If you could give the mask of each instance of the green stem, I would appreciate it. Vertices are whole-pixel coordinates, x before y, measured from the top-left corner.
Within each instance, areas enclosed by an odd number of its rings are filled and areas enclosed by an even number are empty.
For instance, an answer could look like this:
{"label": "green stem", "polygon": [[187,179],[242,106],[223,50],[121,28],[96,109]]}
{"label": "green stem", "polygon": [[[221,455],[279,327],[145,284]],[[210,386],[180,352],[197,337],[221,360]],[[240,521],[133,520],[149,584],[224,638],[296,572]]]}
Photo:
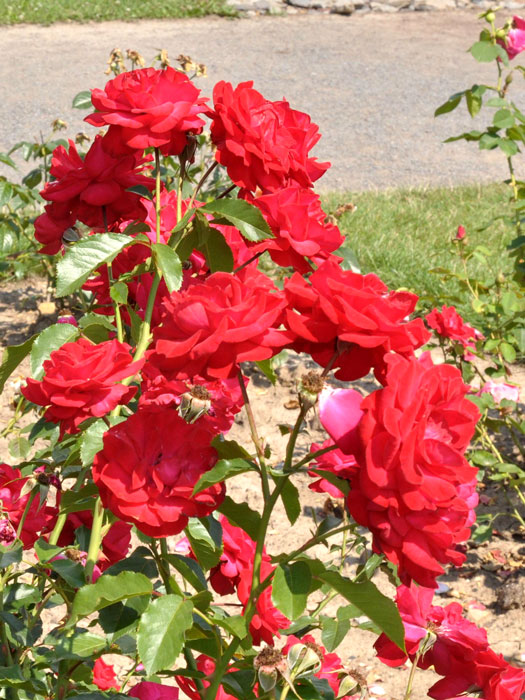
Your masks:
{"label": "green stem", "polygon": [[188,207],[188,210],[192,208],[197,195],[201,188],[204,183],[209,176],[218,165],[216,160],[206,171],[198,183],[191,197]]}
{"label": "green stem", "polygon": [[93,520],[87,557],[85,570],[87,582],[91,582],[95,565],[98,560],[102,537],[102,528],[105,512],[100,497],[98,497],[95,504],[93,516]]}
{"label": "green stem", "polygon": [[[191,651],[188,647],[184,646],[183,652],[188,668],[193,671],[197,671],[197,668],[195,660]],[[204,693],[205,689],[201,679],[197,677],[193,679],[197,688],[199,694],[201,698],[204,697]]]}
{"label": "green stem", "polygon": [[305,416],[308,410],[308,408],[301,407],[286,448],[286,455],[283,468],[284,473],[285,473],[291,470],[294,452],[299,433]]}
{"label": "green stem", "polygon": [[156,184],[156,189],[155,187],[156,195],[155,194],[156,201],[156,243],[160,243],[160,235],[161,213],[160,201],[161,191],[160,164],[160,151],[158,147],[155,147],[155,162]]}
{"label": "green stem", "polygon": [[270,488],[269,481],[266,469],[264,454],[264,449],[259,436],[249,397],[246,388],[243,375],[241,370],[238,371],[238,379],[250,430],[251,437],[255,447],[260,468],[260,473],[264,499],[266,503],[270,496]]}
{"label": "green stem", "polygon": [[297,463],[291,467],[294,472],[295,472],[302,467],[312,461],[324,454],[339,448],[335,444],[311,453],[310,453]]}
{"label": "green stem", "polygon": [[403,700],[410,700],[412,692],[412,687],[416,669],[421,653],[419,649],[412,662],[412,666],[410,672]]}
{"label": "green stem", "polygon": [[29,497],[25,507],[20,521],[17,530],[16,535],[19,539],[26,519],[29,512],[31,506],[37,494],[37,492],[34,488]]}

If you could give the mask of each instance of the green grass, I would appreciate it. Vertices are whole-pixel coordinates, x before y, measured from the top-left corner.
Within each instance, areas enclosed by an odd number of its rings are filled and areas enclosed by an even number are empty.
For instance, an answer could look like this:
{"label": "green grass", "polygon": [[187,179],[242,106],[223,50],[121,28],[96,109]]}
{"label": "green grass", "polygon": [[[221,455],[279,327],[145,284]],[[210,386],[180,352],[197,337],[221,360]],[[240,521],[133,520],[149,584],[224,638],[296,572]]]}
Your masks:
{"label": "green grass", "polygon": [[[450,188],[393,190],[380,192],[330,194],[323,197],[324,210],[332,214],[339,205],[350,202],[357,206],[356,212],[343,214],[339,221],[340,229],[346,237],[348,246],[355,254],[363,273],[374,272],[391,288],[407,288],[419,295],[423,305],[434,305],[439,297],[440,303],[451,304],[458,287],[452,282],[444,282],[439,275],[429,272],[433,268],[441,267],[461,271],[462,265],[451,243],[459,224],[467,230],[469,246],[486,245],[493,253],[492,262],[495,267],[510,271],[512,264],[504,250],[513,237],[512,230],[497,219],[485,230],[480,230],[497,217],[509,213],[508,188],[504,185],[474,186]],[[486,282],[493,277],[493,271],[474,259],[468,266],[469,274]],[[463,304],[458,304],[466,316],[474,320],[473,311]]]}
{"label": "green grass", "polygon": [[200,17],[212,14],[235,16],[235,11],[226,4],[225,0],[0,0],[0,25],[27,23],[48,25],[57,22],[78,22],[118,20],[127,20]]}

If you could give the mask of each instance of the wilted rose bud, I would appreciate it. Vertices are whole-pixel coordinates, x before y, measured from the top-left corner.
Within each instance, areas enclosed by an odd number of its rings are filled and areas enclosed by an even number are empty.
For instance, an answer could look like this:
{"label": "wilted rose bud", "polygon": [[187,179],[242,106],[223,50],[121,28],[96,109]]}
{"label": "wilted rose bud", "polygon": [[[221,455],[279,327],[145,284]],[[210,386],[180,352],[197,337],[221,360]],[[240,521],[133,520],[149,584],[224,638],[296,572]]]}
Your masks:
{"label": "wilted rose bud", "polygon": [[13,526],[7,517],[0,517],[0,545],[7,547],[11,545],[15,541],[16,537],[16,532]]}
{"label": "wilted rose bud", "polygon": [[207,414],[211,408],[211,396],[205,387],[198,385],[194,385],[190,391],[183,394],[181,398],[181,402],[179,408],[179,415],[188,423],[193,423],[203,415]]}
{"label": "wilted rose bud", "polygon": [[275,687],[279,674],[283,675],[287,674],[288,667],[286,659],[280,651],[268,646],[262,649],[257,655],[254,660],[254,667],[258,673],[258,681],[265,692],[269,692]]}
{"label": "wilted rose bud", "polygon": [[298,390],[300,403],[303,410],[308,410],[317,404],[318,398],[324,387],[324,380],[321,374],[315,371],[310,371],[303,375],[299,383]]}
{"label": "wilted rose bud", "polygon": [[58,118],[53,121],[51,125],[54,132],[63,130],[67,129],[68,125],[64,120]]}

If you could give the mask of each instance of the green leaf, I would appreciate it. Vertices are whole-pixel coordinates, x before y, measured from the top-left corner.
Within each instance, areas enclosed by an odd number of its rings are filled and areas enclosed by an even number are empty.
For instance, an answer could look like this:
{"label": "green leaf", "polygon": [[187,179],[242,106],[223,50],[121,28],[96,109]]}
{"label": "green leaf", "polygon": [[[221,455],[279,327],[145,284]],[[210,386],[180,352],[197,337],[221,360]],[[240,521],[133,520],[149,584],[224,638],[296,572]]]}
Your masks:
{"label": "green leaf", "polygon": [[321,477],[329,482],[341,491],[345,496],[349,494],[350,488],[350,484],[348,480],[337,477],[334,473],[327,470],[318,468],[319,469],[311,469],[312,472]]}
{"label": "green leaf", "polygon": [[133,572],[143,574],[153,581],[158,575],[158,569],[150,551],[147,547],[139,546],[130,555],[114,564],[105,571],[105,575],[116,576],[124,571],[129,572]]}
{"label": "green leaf", "polygon": [[214,618],[217,624],[225,629],[234,636],[240,639],[244,639],[248,633],[245,616],[240,615],[235,615],[222,618]]}
{"label": "green leaf", "polygon": [[144,185],[136,185],[129,187],[126,191],[136,194],[143,198],[150,199],[148,200],[153,200],[154,196],[148,187]]}
{"label": "green leaf", "polygon": [[46,687],[40,680],[25,677],[21,667],[17,665],[18,666],[0,667],[0,687],[9,688],[42,694],[46,695]]}
{"label": "green leaf", "polygon": [[286,564],[278,566],[275,571],[272,586],[272,599],[277,608],[287,617],[291,620],[298,618],[306,608],[307,600],[310,589],[311,577],[310,569],[306,563],[302,561],[297,561],[290,565]]}
{"label": "green leaf", "polygon": [[372,582],[354,583],[337,572],[333,571],[325,571],[318,574],[318,578],[329,585],[347,600],[353,604],[393,641],[401,650],[405,651],[404,640],[404,627],[398,610],[394,602],[382,594]]}
{"label": "green leaf", "polygon": [[232,272],[234,264],[233,254],[222,233],[215,228],[211,227],[205,216],[198,211],[195,215],[193,223],[193,231],[196,235],[195,247],[204,254],[209,267],[212,272],[223,271]]}
{"label": "green leaf", "polygon": [[493,125],[499,129],[509,128],[513,126],[515,122],[514,118],[511,112],[508,108],[503,109],[499,109],[494,115],[493,120]]}
{"label": "green leaf", "polygon": [[514,363],[516,360],[516,351],[514,347],[509,343],[504,341],[500,345],[500,351],[502,355],[506,362],[510,363]]}
{"label": "green leaf", "polygon": [[499,148],[506,154],[504,155],[511,156],[516,155],[519,151],[517,144],[513,140],[506,138],[499,138],[498,143]]}
{"label": "green leaf", "polygon": [[270,382],[275,386],[278,378],[273,368],[272,363],[272,358],[267,359],[254,362],[257,366]]}
{"label": "green leaf", "polygon": [[53,662],[68,659],[74,659],[90,657],[107,648],[107,640],[82,628],[76,628],[70,636],[66,636],[63,632],[56,636],[53,634],[48,635],[44,641],[44,645],[53,647],[46,655],[52,658]]}
{"label": "green leaf", "polygon": [[31,450],[31,444],[27,439],[20,435],[19,435],[8,442],[8,449],[10,454],[14,459],[19,460],[25,460],[29,454]]}
{"label": "green leaf", "polygon": [[22,559],[23,550],[22,543],[16,540],[11,547],[5,547],[2,545],[0,545],[0,569],[4,569],[13,564],[19,563]]}
{"label": "green leaf", "polygon": [[250,459],[250,455],[247,450],[234,440],[225,440],[222,435],[218,435],[212,440],[211,444],[217,452],[220,458],[225,459],[245,458],[249,460]]}
{"label": "green leaf", "polygon": [[479,62],[490,62],[499,57],[503,59],[503,57],[507,58],[507,55],[503,48],[496,44],[494,44],[489,41],[477,41],[469,50],[473,57]]}
{"label": "green leaf", "polygon": [[[34,546],[39,562],[47,568],[51,568],[73,588],[81,588],[85,583],[85,571],[83,566],[79,563],[65,557],[62,553],[64,548],[49,544],[44,539],[38,539]],[[60,555],[62,555],[60,558],[54,558]]]}
{"label": "green leaf", "polygon": [[108,427],[104,420],[100,418],[90,425],[83,433],[80,442],[80,456],[83,468],[92,465],[94,457],[103,447],[103,436],[108,429]]}
{"label": "green leaf", "polygon": [[227,517],[232,524],[244,530],[252,540],[256,541],[259,531],[261,518],[260,514],[250,508],[247,503],[238,503],[234,501],[227,495],[222,503],[217,510]]}
{"label": "green leaf", "polygon": [[101,610],[99,614],[99,622],[107,637],[110,644],[125,634],[131,632],[137,627],[140,617],[147,608],[150,601],[150,596],[137,596],[109,606]]}
{"label": "green leaf", "polygon": [[153,588],[152,581],[144,574],[128,571],[124,571],[115,576],[103,574],[95,583],[86,585],[78,591],[73,602],[72,611],[72,619],[85,616],[110,605],[132,597],[143,595],[151,595]]}
{"label": "green leaf", "polygon": [[30,189],[37,187],[40,183],[42,179],[42,172],[39,168],[35,168],[28,173],[22,180],[23,185]]}
{"label": "green leaf", "polygon": [[83,109],[92,109],[93,105],[91,99],[91,91],[85,90],[77,93],[73,99],[72,104],[72,108]]}
{"label": "green leaf", "polygon": [[261,241],[270,238],[274,237],[271,230],[259,209],[253,205],[241,199],[228,199],[224,199],[216,200],[200,208],[199,211],[211,214],[215,217],[217,223],[235,226],[246,239],[253,242]]}
{"label": "green leaf", "polygon": [[350,623],[348,619],[339,619],[326,616],[321,616],[320,618],[322,626],[322,642],[328,652],[334,651],[344,639],[350,628]]}
{"label": "green leaf", "polygon": [[467,106],[470,116],[474,118],[479,112],[481,108],[482,104],[482,99],[480,95],[468,89],[465,94]]}
{"label": "green leaf", "polygon": [[222,459],[217,462],[213,468],[203,474],[193,489],[192,497],[201,491],[215,484],[222,482],[235,475],[255,470],[255,468],[253,464],[243,459]]}
{"label": "green leaf", "polygon": [[81,329],[86,329],[93,325],[97,325],[102,327],[112,332],[116,333],[117,330],[116,327],[105,315],[93,313],[88,313],[79,320],[78,324]]}
{"label": "green leaf", "polygon": [[179,290],[182,284],[183,278],[181,260],[175,251],[167,245],[162,243],[154,243],[152,246],[156,262],[162,273],[163,278],[170,293]]}
{"label": "green leaf", "polygon": [[123,282],[117,281],[112,284],[110,288],[110,296],[112,300],[118,304],[122,304],[123,305],[127,304],[128,298],[128,289],[127,285]]}
{"label": "green leaf", "polygon": [[112,261],[121,250],[131,243],[134,239],[123,234],[111,233],[100,233],[91,235],[79,241],[66,251],[65,256],[57,263],[57,280],[56,295],[60,297],[68,295],[80,288],[94,270],[101,265]]}
{"label": "green leaf", "polygon": [[193,551],[198,561],[204,569],[208,570],[218,564],[222,551],[222,529],[218,521],[209,515],[208,518],[189,518],[188,524],[185,531]]}
{"label": "green leaf", "polygon": [[[294,524],[301,513],[301,506],[299,492],[295,485],[291,481],[290,479],[286,479],[286,482],[281,492],[281,498],[289,521],[292,526]],[[280,479],[286,477],[275,477],[276,483],[279,483]]]}
{"label": "green leaf", "polygon": [[51,353],[71,341],[75,340],[79,333],[77,327],[68,323],[61,323],[50,326],[41,332],[35,339],[31,349],[31,370],[33,378],[39,380],[44,376],[43,363],[49,359]]}
{"label": "green leaf", "polygon": [[172,594],[161,597],[151,602],[140,620],[137,641],[137,645],[139,656],[146,669],[146,674],[149,676],[161,670],[169,670],[174,664],[182,648],[185,632],[193,625],[193,607],[191,601],[184,601],[181,597]]}
{"label": "green leaf", "polygon": [[38,335],[34,335],[21,344],[5,348],[2,357],[2,362],[0,366],[0,394],[3,390],[6,382],[13,372],[27,355],[29,354]]}
{"label": "green leaf", "polygon": [[189,557],[174,553],[175,554],[168,554],[168,560],[170,563],[195,590],[200,591],[207,590],[206,580],[203,572],[198,563]]}
{"label": "green leaf", "polygon": [[452,95],[445,103],[444,103],[437,108],[434,113],[434,117],[440,116],[440,115],[448,113],[454,110],[459,104],[464,94],[463,92]]}
{"label": "green leaf", "polygon": [[17,167],[13,160],[6,154],[4,153],[0,153],[0,163],[2,163],[14,169],[17,169]]}

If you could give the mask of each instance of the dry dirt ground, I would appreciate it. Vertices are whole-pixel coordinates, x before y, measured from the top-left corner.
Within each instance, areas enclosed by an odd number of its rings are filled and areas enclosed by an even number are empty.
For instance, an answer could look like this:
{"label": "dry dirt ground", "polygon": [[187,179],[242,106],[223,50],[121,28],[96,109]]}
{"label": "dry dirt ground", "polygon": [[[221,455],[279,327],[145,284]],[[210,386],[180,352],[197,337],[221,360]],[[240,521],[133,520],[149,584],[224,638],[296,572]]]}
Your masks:
{"label": "dry dirt ground", "polygon": [[[525,665],[525,533],[518,530],[508,517],[500,521],[498,533],[491,541],[480,546],[469,543],[467,564],[461,570],[450,570],[442,579],[449,591],[440,596],[439,603],[445,605],[452,601],[461,603],[469,619],[485,627],[492,647],[517,665]],[[279,380],[275,388],[258,372],[252,374],[249,389],[260,434],[271,448],[273,460],[280,461],[286,443],[276,426],[280,423],[294,423],[296,413],[294,406],[296,381],[310,366],[303,363],[298,356],[291,355],[278,371]],[[0,316],[3,331],[2,340],[3,345],[19,343],[37,329],[44,327],[54,320],[53,316],[42,314],[46,307],[39,307],[45,290],[41,280],[4,285],[0,293]],[[376,660],[372,647],[375,638],[371,633],[353,628],[337,651],[347,665],[357,669],[367,677],[374,697],[389,700],[402,700],[409,669],[389,669]],[[326,497],[308,489],[309,478],[305,476],[296,482],[300,492],[303,511],[292,531],[283,510],[277,511],[271,523],[268,546],[269,553],[275,554],[297,546],[308,538],[313,525],[312,511],[318,518],[323,516]],[[250,506],[257,509],[261,504],[260,487],[257,479],[248,474],[229,481],[228,492],[235,501],[246,500]],[[307,431],[300,436],[299,449],[306,452],[313,441],[321,442],[326,437],[315,414],[308,419]],[[504,511],[509,508],[503,495],[491,486],[484,491],[486,505],[480,506],[480,513],[491,507]],[[10,418],[15,386],[10,382],[0,400],[0,426]],[[426,697],[426,690],[436,679],[431,671],[417,673],[413,699]],[[241,412],[229,436],[249,446],[249,435],[245,418]],[[375,580],[384,593],[393,593],[393,588],[380,573]],[[525,391],[525,372],[518,366],[514,378]],[[365,393],[374,389],[373,381],[364,378],[358,384]],[[9,461],[6,439],[0,442],[0,459]],[[357,562],[349,558],[347,565],[349,573]],[[315,553],[319,558],[326,555],[321,546]],[[23,375],[29,371],[25,363],[19,372]],[[334,602],[332,612],[338,607]]]}

